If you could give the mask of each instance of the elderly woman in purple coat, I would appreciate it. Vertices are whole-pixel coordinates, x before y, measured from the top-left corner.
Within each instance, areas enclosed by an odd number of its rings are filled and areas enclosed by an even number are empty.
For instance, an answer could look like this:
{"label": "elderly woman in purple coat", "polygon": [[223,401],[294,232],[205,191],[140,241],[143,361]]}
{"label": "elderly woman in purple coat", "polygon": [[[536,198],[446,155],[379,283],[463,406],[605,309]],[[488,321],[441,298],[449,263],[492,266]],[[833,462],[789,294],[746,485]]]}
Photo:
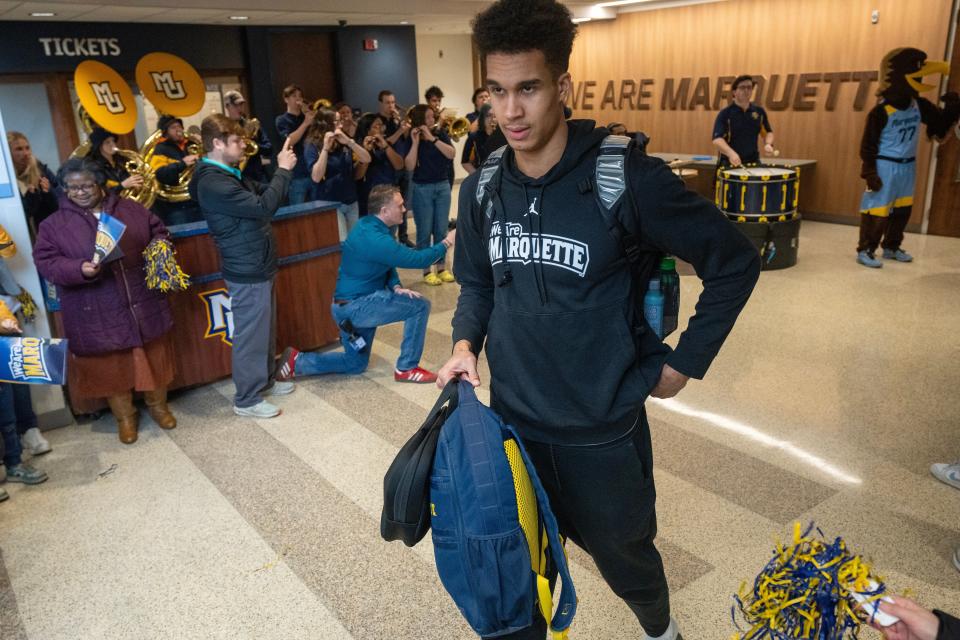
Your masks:
{"label": "elderly woman in purple coat", "polygon": [[[161,428],[172,429],[177,423],[167,404],[167,388],[174,376],[175,369],[171,338],[172,316],[167,300],[159,292],[147,289],[143,252],[152,239],[169,235],[162,222],[150,211],[134,201],[118,197],[105,189],[105,176],[97,164],[85,158],[73,158],[60,169],[66,197],[60,200],[60,208],[40,225],[33,253],[36,266],[45,279],[57,285],[65,334],[69,345],[68,382],[72,396],[88,398],[106,398],[118,424],[119,439],[127,445],[137,440],[138,414],[133,402],[133,391],[142,391],[149,413]],[[99,216],[104,212],[118,219],[127,227],[114,251],[97,265],[92,261]]]}

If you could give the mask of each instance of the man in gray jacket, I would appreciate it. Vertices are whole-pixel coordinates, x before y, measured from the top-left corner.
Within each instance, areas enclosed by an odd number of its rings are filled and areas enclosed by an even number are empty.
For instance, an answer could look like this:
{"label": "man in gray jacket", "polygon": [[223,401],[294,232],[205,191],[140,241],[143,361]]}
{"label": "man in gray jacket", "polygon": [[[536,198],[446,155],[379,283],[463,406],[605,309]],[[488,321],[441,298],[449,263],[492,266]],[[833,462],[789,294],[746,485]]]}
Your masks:
{"label": "man in gray jacket", "polygon": [[201,132],[205,156],[200,162],[190,186],[191,195],[199,204],[221,256],[221,269],[230,296],[234,327],[233,331],[232,374],[236,389],[233,411],[238,415],[269,419],[280,414],[280,409],[261,397],[290,394],[295,385],[288,381],[274,381],[276,306],[274,281],[278,268],[276,245],[271,223],[272,218],[286,196],[296,158],[288,142],[277,156],[277,170],[271,182],[265,185],[242,177],[236,166],[244,154],[243,131],[236,122],[221,114],[212,114],[202,121]]}

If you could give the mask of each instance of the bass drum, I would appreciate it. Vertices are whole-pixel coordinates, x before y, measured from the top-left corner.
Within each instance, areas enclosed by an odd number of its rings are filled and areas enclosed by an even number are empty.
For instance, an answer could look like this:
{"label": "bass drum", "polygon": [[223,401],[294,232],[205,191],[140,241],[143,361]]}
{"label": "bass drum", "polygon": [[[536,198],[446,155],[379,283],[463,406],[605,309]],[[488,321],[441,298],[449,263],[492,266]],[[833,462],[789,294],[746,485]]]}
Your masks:
{"label": "bass drum", "polygon": [[799,171],[791,167],[763,166],[747,166],[732,168],[718,168],[715,195],[716,205],[731,219],[738,221],[766,222],[770,220],[782,222],[791,218],[796,214],[799,197]]}

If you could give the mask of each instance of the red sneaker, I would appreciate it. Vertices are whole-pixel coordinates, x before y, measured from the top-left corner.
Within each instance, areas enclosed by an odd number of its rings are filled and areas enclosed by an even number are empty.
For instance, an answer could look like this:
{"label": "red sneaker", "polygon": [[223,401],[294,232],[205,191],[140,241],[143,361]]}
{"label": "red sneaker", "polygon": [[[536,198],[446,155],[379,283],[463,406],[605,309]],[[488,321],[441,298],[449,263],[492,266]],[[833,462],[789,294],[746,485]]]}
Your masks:
{"label": "red sneaker", "polygon": [[300,351],[292,347],[286,347],[283,352],[280,359],[277,364],[274,374],[274,379],[280,381],[290,380],[295,377],[295,363]]}
{"label": "red sneaker", "polygon": [[421,383],[431,383],[436,381],[438,375],[420,367],[416,367],[405,371],[395,370],[394,379],[398,382]]}

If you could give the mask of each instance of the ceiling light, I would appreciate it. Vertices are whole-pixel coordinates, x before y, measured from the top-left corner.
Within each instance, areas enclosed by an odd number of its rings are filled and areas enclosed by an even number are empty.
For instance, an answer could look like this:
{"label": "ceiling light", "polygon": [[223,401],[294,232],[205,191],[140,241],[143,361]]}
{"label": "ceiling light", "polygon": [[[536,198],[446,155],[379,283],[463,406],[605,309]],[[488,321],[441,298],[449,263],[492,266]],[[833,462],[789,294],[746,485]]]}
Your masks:
{"label": "ceiling light", "polygon": [[57,15],[55,12],[32,12],[31,11],[30,16],[35,17],[53,17]]}
{"label": "ceiling light", "polygon": [[234,15],[229,17],[230,20],[239,21],[245,21],[249,19],[249,16],[241,15]]}
{"label": "ceiling light", "polygon": [[405,20],[400,22],[401,25],[408,25],[409,23],[410,22]]}
{"label": "ceiling light", "polygon": [[593,19],[589,17],[582,17],[580,18],[572,18],[571,22],[576,23],[581,23],[585,22],[590,21]]}

